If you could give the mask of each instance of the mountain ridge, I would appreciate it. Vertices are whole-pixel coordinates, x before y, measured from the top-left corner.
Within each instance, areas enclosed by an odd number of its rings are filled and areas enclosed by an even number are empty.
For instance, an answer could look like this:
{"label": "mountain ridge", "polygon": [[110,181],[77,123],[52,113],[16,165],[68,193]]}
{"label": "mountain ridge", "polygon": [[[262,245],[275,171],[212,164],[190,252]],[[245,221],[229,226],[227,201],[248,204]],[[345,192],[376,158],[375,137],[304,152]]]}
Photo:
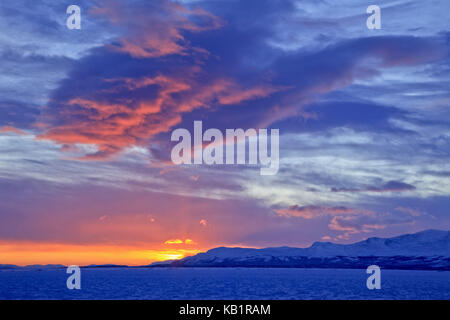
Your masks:
{"label": "mountain ridge", "polygon": [[[450,231],[430,229],[415,233],[401,235],[389,238],[371,237],[365,240],[350,244],[338,244],[330,242],[314,242],[310,247],[300,248],[286,246],[262,248],[222,247],[214,248],[202,253],[176,260],[158,261],[149,265],[135,266],[108,264],[80,266],[83,268],[124,268],[167,267],[242,267],[299,268],[365,268],[373,263],[385,269],[443,270],[450,270]],[[38,265],[18,266],[10,264],[0,264],[0,270],[26,269],[30,270],[66,268],[62,265]]]}
{"label": "mountain ridge", "polygon": [[431,229],[416,233],[387,238],[372,237],[352,244],[337,244],[329,242],[316,242],[306,248],[299,248],[283,246],[258,249],[254,248],[228,247],[222,247],[214,248],[204,252],[165,264],[160,262],[156,266],[175,267],[285,267],[308,268],[359,268],[366,267],[371,264],[377,264],[385,268],[446,270],[450,270],[450,231],[436,230]]}

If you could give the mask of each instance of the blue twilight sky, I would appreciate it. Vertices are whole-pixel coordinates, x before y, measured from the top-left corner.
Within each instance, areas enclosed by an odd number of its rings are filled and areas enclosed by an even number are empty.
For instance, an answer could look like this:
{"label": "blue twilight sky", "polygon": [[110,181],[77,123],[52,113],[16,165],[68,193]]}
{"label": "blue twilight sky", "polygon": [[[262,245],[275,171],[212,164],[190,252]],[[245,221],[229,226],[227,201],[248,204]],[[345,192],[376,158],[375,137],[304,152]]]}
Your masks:
{"label": "blue twilight sky", "polygon": [[[450,2],[446,0],[414,1],[311,0],[111,1],[18,1],[0,2],[0,247],[23,243],[46,246],[56,245],[105,246],[126,246],[159,250],[202,250],[221,245],[264,246],[306,246],[315,241],[352,242],[372,236],[389,236],[431,228],[450,229],[450,22]],[[275,176],[261,176],[255,166],[175,166],[170,162],[171,132],[177,128],[193,129],[193,120],[203,120],[203,128],[276,128],[280,130],[280,170]],[[382,30],[368,30],[366,8],[373,3],[381,7]],[[66,8],[73,3],[81,7],[81,30],[68,30]],[[183,243],[170,243],[169,239],[181,239]]]}

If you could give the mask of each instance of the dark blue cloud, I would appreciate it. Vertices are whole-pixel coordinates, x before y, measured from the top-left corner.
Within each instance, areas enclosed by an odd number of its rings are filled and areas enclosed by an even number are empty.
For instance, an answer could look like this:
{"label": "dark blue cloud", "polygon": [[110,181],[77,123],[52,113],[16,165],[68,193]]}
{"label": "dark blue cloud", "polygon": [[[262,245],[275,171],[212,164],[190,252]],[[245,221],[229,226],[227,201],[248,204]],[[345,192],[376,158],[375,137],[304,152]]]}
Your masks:
{"label": "dark blue cloud", "polygon": [[335,188],[335,187],[330,190],[333,192],[394,192],[411,191],[416,189],[416,187],[412,185],[403,182],[397,181],[388,181],[388,182],[384,184],[381,186],[367,186],[360,188],[349,188],[345,187],[341,188]]}

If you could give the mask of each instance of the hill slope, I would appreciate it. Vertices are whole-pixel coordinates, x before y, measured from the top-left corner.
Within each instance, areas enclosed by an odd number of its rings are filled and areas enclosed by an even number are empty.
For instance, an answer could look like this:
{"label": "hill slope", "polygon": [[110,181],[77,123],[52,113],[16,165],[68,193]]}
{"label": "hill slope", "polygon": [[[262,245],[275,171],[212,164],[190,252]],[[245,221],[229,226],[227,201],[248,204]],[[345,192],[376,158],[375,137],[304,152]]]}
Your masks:
{"label": "hill slope", "polygon": [[345,245],[326,242],[317,242],[307,248],[280,247],[259,249],[218,247],[200,254],[164,264],[153,265],[156,266],[187,267],[290,267],[313,268],[365,268],[371,264],[376,264],[383,268],[398,269],[450,270],[450,231],[428,230],[413,234],[408,234],[390,238],[372,238],[352,244]]}

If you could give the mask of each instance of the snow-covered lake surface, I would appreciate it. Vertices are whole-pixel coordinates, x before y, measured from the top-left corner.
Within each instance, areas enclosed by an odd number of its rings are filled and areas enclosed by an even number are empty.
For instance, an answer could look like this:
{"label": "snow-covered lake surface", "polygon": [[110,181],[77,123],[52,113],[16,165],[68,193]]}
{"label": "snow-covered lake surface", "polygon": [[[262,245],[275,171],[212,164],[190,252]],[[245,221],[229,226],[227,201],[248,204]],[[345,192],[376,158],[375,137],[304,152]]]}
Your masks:
{"label": "snow-covered lake surface", "polygon": [[69,275],[65,273],[65,269],[41,270],[0,270],[0,299],[446,299],[450,299],[450,272],[426,271],[381,270],[381,290],[368,290],[366,286],[367,273],[363,269],[285,269],[245,268],[144,268],[140,269],[126,268],[97,268],[95,269],[82,269],[81,278],[81,290],[67,290],[66,280]]}

